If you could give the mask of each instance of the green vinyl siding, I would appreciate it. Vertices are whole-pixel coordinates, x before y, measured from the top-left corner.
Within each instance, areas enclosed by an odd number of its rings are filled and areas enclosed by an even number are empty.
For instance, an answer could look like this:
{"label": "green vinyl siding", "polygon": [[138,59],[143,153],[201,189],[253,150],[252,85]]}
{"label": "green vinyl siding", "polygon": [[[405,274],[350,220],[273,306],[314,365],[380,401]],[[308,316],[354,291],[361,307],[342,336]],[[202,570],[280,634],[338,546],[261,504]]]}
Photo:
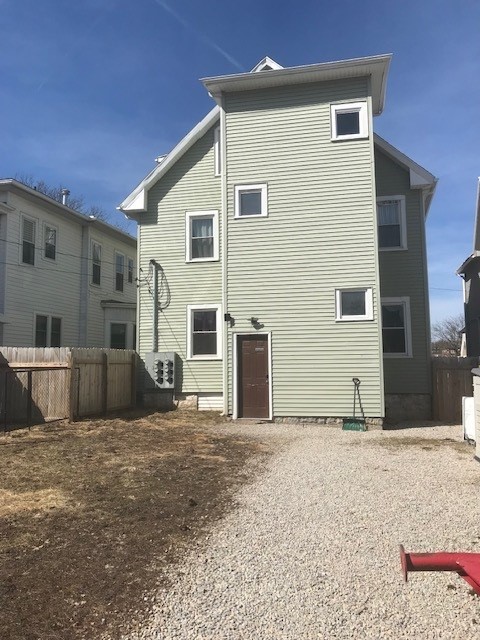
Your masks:
{"label": "green vinyl siding", "polygon": [[429,320],[426,291],[426,281],[425,228],[421,190],[411,190],[408,171],[396,163],[376,147],[375,152],[376,182],[377,196],[405,195],[406,202],[407,250],[379,252],[381,296],[385,298],[400,297],[410,297],[412,348],[413,358],[384,358],[385,393],[390,394],[401,394],[405,393],[426,394],[431,393],[430,370],[430,337],[428,328]]}
{"label": "green vinyl siding", "polygon": [[[248,319],[254,315],[263,326],[258,332],[271,332],[272,351],[273,412],[275,416],[349,416],[353,403],[353,377],[360,377],[362,402],[367,416],[383,416],[383,385],[378,290],[378,267],[374,192],[372,122],[369,114],[370,139],[331,142],[330,102],[365,100],[369,94],[368,80],[359,79],[229,94],[225,95],[227,162],[228,269],[227,274],[227,310],[233,317],[236,325],[228,330],[229,404],[232,412],[232,348],[234,331],[256,333]],[[374,320],[357,322],[335,322],[335,288],[372,287],[374,303]],[[268,218],[234,219],[234,188],[236,184],[268,184]]]}
{"label": "green vinyl siding", "polygon": [[211,392],[222,393],[222,360],[191,361],[187,359],[187,305],[204,304],[221,304],[221,262],[185,263],[185,211],[221,210],[221,178],[214,176],[213,126],[201,139],[197,141],[151,189],[148,194],[148,212],[141,217],[139,237],[139,262],[142,270],[139,297],[140,329],[139,334],[139,351],[141,356],[152,349],[152,281],[149,275],[149,261],[153,258],[162,266],[164,277],[159,276],[160,302],[169,301],[168,307],[159,312],[158,351],[172,351],[178,353],[182,361],[180,376],[182,383],[180,391],[184,393]]}

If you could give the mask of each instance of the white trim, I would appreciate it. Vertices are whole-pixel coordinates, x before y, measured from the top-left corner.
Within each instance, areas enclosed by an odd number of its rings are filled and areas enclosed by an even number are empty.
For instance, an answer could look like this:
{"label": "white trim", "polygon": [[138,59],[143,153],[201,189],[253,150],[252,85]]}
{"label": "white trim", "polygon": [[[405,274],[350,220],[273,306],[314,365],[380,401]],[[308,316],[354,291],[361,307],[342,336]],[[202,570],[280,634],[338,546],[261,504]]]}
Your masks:
{"label": "white trim", "polygon": [[[410,303],[410,297],[406,296],[403,297],[395,297],[381,298],[381,308],[384,305],[403,305],[404,307],[405,336],[406,352],[404,353],[387,353],[383,352],[383,358],[413,358],[411,322]],[[383,322],[382,324],[382,334],[383,332]]]}
{"label": "white trim", "polygon": [[[336,322],[365,321],[369,321],[373,320],[373,292],[371,287],[346,287],[344,288],[335,289],[335,318]],[[349,316],[343,317],[341,311],[341,294],[344,292],[363,292],[365,296],[365,315]]]}
{"label": "white trim", "polygon": [[[264,217],[268,217],[268,188],[267,183],[259,183],[257,184],[245,184],[235,185],[235,204],[234,215],[235,219],[246,219]],[[240,212],[240,196],[242,192],[247,192],[249,191],[260,191],[261,195],[261,213],[253,215],[242,215]]]}
{"label": "white trim", "polygon": [[221,159],[221,155],[220,132],[220,124],[217,124],[214,129],[214,176],[221,176],[221,168],[222,164]]}
{"label": "white trim", "polygon": [[[126,278],[125,277],[126,258],[125,254],[119,251],[114,250],[114,270],[113,268],[114,273],[113,290],[117,293],[124,293],[125,291]],[[122,273],[123,277],[122,284],[122,289],[117,289],[117,274],[120,274],[120,271],[117,272],[117,256],[121,256],[123,259],[123,268]]]}
{"label": "white trim", "polygon": [[36,347],[36,324],[38,316],[42,316],[47,318],[46,345],[47,348],[51,346],[51,323],[53,317],[60,320],[60,345],[61,347],[63,342],[64,328],[64,318],[62,315],[54,313],[46,313],[38,312],[34,311],[33,332],[33,346]]}
{"label": "white trim", "polygon": [[233,409],[233,419],[238,419],[238,336],[250,336],[254,337],[262,335],[267,337],[268,351],[269,349],[268,358],[269,393],[269,415],[268,420],[273,420],[273,394],[272,365],[272,333],[270,332],[253,333],[249,332],[232,332],[233,367],[232,371]]}
{"label": "white trim", "polygon": [[[330,105],[331,113],[331,137],[332,141],[338,141],[369,138],[368,114],[367,101],[358,101],[360,102],[335,103]],[[337,133],[337,113],[359,113],[359,132],[355,134],[339,135]]]}
{"label": "white trim", "polygon": [[400,246],[388,247],[381,247],[379,238],[379,251],[393,251],[406,250],[408,249],[407,238],[406,204],[405,195],[393,195],[391,196],[381,196],[376,198],[377,210],[377,227],[379,227],[378,216],[378,204],[383,202],[396,201],[400,202]]}
{"label": "white trim", "polygon": [[[20,213],[21,219],[20,229],[19,264],[30,267],[34,267],[36,264],[37,239],[38,241],[37,234],[38,234],[37,229],[40,225],[40,222],[38,218],[22,213]],[[24,223],[25,219],[34,224],[33,236],[34,240],[33,245],[33,263],[25,262],[23,260],[23,253],[24,231]]]}
{"label": "white trim", "polygon": [[[195,361],[216,360],[222,360],[223,326],[223,320],[221,312],[221,304],[216,304],[206,303],[204,304],[195,304],[187,305],[187,338],[186,342],[187,346],[187,360]],[[216,323],[217,345],[216,354],[193,355],[192,352],[193,343],[192,338],[193,325],[192,320],[192,312],[201,310],[208,311],[216,311]]]}
{"label": "white trim", "polygon": [[[255,65],[255,67],[251,71],[251,73],[273,70],[279,70],[284,68],[270,57],[268,55]],[[268,67],[268,69],[265,68]]]}
{"label": "white trim", "polygon": [[[95,287],[101,287],[102,279],[102,257],[103,249],[102,244],[93,238],[90,238],[90,251],[91,271],[89,274],[89,284]],[[96,244],[100,249],[100,282],[98,283],[93,282],[93,275],[94,255],[93,248]]]}
{"label": "white trim", "polygon": [[[204,211],[186,211],[185,218],[185,260],[187,263],[208,262],[219,261],[219,214],[218,210],[206,210]],[[191,258],[191,220],[194,218],[212,218],[213,224],[213,256],[205,258]]]}
{"label": "white trim", "polygon": [[[135,262],[133,258],[127,255],[126,262],[126,266],[127,284],[135,284]],[[131,270],[132,276],[132,280],[129,280],[130,271],[129,270],[129,266],[131,262],[132,268],[132,272]]]}

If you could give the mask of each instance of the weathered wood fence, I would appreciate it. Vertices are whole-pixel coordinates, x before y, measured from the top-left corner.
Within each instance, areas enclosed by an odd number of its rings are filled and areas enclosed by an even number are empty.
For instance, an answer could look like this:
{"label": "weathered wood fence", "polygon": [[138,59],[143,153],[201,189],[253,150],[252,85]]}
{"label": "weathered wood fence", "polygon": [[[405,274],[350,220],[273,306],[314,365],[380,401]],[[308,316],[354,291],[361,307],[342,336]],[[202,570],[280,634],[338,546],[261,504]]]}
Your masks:
{"label": "weathered wood fence", "polygon": [[473,377],[471,370],[478,366],[479,358],[451,357],[432,357],[433,415],[434,420],[450,423],[460,424],[462,420],[462,396],[473,397]]}
{"label": "weathered wood fence", "polygon": [[136,381],[137,355],[135,351],[94,348],[23,348],[1,347],[0,352],[0,418],[5,429],[11,424],[32,424],[65,418],[73,419],[88,416],[101,415],[111,411],[124,409],[134,406],[136,401]]}

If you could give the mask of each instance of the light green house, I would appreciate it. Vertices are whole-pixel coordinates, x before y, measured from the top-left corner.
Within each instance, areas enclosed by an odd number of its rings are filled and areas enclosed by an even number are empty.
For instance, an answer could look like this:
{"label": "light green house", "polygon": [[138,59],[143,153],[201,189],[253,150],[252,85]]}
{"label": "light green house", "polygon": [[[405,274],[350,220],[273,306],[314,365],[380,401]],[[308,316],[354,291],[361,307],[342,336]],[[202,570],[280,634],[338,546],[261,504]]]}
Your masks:
{"label": "light green house", "polygon": [[324,420],[352,416],[355,378],[359,378],[362,407],[369,422],[380,424],[385,416],[429,418],[431,399],[429,318],[425,242],[425,219],[436,182],[434,176],[373,133],[373,117],[382,113],[390,55],[286,68],[265,57],[251,72],[202,80],[217,106],[167,155],[157,160],[157,165],[119,207],[139,224],[140,283],[138,304],[139,352],[151,364],[150,352],[175,352],[175,399],[188,399],[201,409],[215,408],[236,418]]}

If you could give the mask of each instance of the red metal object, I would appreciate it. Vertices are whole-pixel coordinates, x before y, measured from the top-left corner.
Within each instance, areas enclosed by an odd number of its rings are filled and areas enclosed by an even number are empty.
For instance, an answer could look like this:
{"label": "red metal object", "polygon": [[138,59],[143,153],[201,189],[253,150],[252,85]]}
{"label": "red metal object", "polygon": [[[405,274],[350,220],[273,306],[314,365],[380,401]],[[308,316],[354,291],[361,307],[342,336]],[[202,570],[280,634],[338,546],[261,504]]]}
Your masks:
{"label": "red metal object", "polygon": [[428,553],[407,553],[402,545],[400,545],[400,554],[402,570],[405,582],[407,582],[409,571],[451,571],[455,572],[463,578],[472,588],[480,596],[480,553],[450,553],[446,552]]}

